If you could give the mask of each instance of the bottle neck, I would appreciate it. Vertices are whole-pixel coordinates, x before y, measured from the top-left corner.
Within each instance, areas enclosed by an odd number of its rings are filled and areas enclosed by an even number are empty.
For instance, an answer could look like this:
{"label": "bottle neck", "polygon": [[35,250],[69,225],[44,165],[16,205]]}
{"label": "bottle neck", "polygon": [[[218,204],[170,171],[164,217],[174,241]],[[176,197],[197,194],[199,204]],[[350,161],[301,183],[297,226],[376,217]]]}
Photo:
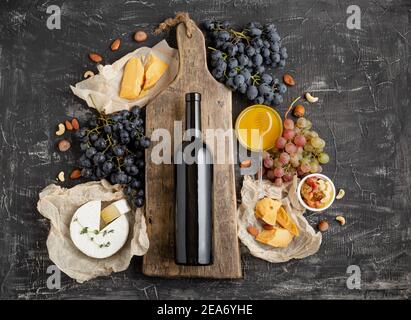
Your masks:
{"label": "bottle neck", "polygon": [[201,138],[201,101],[192,99],[187,101],[186,102],[186,130],[190,130],[190,136],[196,138]]}

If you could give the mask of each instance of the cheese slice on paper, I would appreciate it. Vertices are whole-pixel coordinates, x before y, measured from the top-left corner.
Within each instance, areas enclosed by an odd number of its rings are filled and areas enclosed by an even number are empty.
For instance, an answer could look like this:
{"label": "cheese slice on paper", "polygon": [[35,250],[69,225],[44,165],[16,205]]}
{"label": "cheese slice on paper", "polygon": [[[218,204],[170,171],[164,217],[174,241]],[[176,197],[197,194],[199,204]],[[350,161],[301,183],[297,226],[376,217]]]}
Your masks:
{"label": "cheese slice on paper", "polygon": [[277,215],[277,223],[282,227],[288,230],[292,234],[295,236],[299,236],[299,231],[297,226],[293,220],[290,216],[286,211],[282,205],[278,210]]}
{"label": "cheese slice on paper", "polygon": [[163,75],[167,69],[168,68],[168,64],[162,60],[152,53],[147,57],[147,60],[145,64],[145,73],[143,91],[146,91],[154,86],[157,82]]}
{"label": "cheese slice on paper", "polygon": [[293,235],[287,230],[282,228],[277,227],[273,227],[275,228],[271,230],[264,230],[259,233],[256,238],[256,240],[267,245],[269,245],[273,247],[282,248],[286,248],[292,240],[293,239]]}
{"label": "cheese slice on paper", "polygon": [[270,225],[275,225],[276,222],[278,209],[282,206],[280,201],[269,198],[266,197],[258,201],[256,205],[255,213],[256,217],[262,220],[266,223]]}
{"label": "cheese slice on paper", "polygon": [[132,100],[138,98],[140,94],[144,79],[144,68],[140,58],[132,57],[127,63],[124,68],[124,71],[119,96],[122,98]]}
{"label": "cheese slice on paper", "polygon": [[[101,212],[101,201],[98,200],[89,202],[80,207],[73,216],[70,226],[70,236],[75,246],[82,252],[88,256],[94,258],[101,259],[109,257],[121,249],[127,240],[129,231],[129,223],[125,215],[130,209],[126,201],[122,199],[110,205]],[[100,229],[102,218],[102,214],[104,211],[104,227]]]}

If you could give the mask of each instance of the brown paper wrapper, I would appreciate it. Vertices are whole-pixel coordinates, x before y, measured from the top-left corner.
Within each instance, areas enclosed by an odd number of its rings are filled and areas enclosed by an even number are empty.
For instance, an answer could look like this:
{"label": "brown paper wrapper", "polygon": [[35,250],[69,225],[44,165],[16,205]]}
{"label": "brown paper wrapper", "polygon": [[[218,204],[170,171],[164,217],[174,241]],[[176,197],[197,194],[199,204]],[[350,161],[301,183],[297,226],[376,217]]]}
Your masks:
{"label": "brown paper wrapper", "polygon": [[47,241],[47,248],[49,253],[49,257],[58,268],[72,278],[81,283],[100,276],[107,276],[114,272],[119,272],[128,268],[131,259],[133,255],[143,255],[147,252],[149,245],[144,214],[144,209],[137,209],[134,213],[130,212],[126,215],[129,221],[130,226],[129,235],[126,244],[116,253],[112,256],[104,259],[96,259],[87,256],[75,247],[70,237],[70,224],[72,217],[77,209],[84,204],[93,200],[101,200],[108,203],[125,198],[120,185],[112,185],[105,180],[96,182],[87,182],[68,189],[52,184],[43,189],[39,195],[39,199],[37,208],[41,215],[50,220],[51,226]]}
{"label": "brown paper wrapper", "polygon": [[286,262],[291,259],[301,259],[314,254],[319,250],[322,240],[322,236],[320,232],[316,233],[310,225],[303,215],[305,210],[299,203],[296,192],[299,179],[295,176],[292,182],[281,187],[276,187],[269,181],[263,179],[264,196],[272,198],[281,201],[287,212],[292,217],[300,231],[300,235],[294,238],[287,248],[276,248],[257,242],[253,236],[248,233],[247,228],[249,225],[253,225],[260,230],[262,230],[261,224],[257,220],[254,213],[256,204],[259,199],[259,193],[258,182],[249,176],[245,176],[241,193],[242,199],[242,203],[237,212],[238,216],[239,237],[241,241],[250,251],[252,255],[267,261],[274,263]]}

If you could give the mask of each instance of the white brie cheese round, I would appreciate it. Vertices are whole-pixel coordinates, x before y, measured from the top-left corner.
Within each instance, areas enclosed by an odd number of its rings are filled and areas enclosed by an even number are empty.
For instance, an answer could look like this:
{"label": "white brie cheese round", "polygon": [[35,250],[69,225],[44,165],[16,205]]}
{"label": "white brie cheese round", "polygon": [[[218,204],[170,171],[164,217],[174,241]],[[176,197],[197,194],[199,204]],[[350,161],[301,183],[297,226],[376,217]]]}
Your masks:
{"label": "white brie cheese round", "polygon": [[125,243],[127,239],[129,231],[129,223],[125,215],[130,209],[126,201],[122,199],[110,205],[114,205],[118,210],[120,215],[107,225],[100,230],[101,220],[101,201],[98,200],[89,202],[80,207],[73,216],[70,226],[70,235],[73,242],[77,248],[87,256],[100,259],[109,257],[119,251]]}

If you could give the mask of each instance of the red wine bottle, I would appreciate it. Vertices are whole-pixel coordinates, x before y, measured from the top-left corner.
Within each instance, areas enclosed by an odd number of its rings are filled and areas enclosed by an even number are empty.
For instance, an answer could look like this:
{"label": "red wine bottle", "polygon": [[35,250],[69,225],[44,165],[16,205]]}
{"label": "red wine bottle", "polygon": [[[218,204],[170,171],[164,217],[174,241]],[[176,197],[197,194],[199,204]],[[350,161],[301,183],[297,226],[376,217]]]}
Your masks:
{"label": "red wine bottle", "polygon": [[213,171],[212,156],[206,144],[202,142],[201,133],[201,94],[194,92],[192,93],[187,93],[185,97],[186,105],[186,129],[191,137],[189,141],[185,141],[176,149],[175,160],[175,193],[175,261],[177,264],[198,266],[203,265],[209,265],[213,263],[212,246],[212,209]]}

